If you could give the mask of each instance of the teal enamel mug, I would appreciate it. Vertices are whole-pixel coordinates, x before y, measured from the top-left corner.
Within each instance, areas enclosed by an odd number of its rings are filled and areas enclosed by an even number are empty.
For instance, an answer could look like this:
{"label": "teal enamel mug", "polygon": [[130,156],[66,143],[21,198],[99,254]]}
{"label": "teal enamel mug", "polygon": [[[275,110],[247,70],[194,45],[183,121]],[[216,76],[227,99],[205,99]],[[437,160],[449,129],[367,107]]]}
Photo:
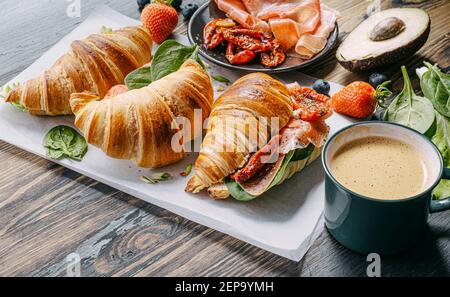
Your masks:
{"label": "teal enamel mug", "polygon": [[[412,129],[395,123],[377,121],[356,123],[342,129],[329,138],[324,147],[322,161],[325,172],[325,209],[324,214],[326,226],[332,236],[344,246],[354,251],[365,254],[376,253],[383,255],[395,254],[410,248],[420,241],[426,230],[429,213],[450,209],[450,198],[439,200],[432,200],[432,191],[442,178],[450,179],[450,169],[444,168],[442,156],[436,146],[426,137]],[[399,199],[383,199],[367,197],[351,190],[346,187],[336,179],[331,170],[330,162],[333,162],[333,157],[344,145],[356,140],[371,136],[395,139],[408,144],[417,151],[423,164],[424,176],[422,190],[416,195]]]}

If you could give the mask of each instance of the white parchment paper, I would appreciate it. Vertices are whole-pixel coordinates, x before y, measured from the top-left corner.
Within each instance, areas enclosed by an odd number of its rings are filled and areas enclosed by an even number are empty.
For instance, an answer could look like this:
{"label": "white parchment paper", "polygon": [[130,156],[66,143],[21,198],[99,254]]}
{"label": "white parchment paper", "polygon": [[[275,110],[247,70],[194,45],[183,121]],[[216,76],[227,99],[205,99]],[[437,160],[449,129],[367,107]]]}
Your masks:
{"label": "white parchment paper", "polygon": [[[89,145],[89,150],[82,162],[68,160],[52,161],[148,202],[154,204],[194,221],[284,257],[297,261],[301,259],[323,229],[323,221],[322,217],[324,194],[324,183],[323,172],[320,160],[316,161],[304,170],[280,186],[274,188],[264,195],[253,201],[244,203],[231,199],[224,201],[216,201],[208,198],[206,194],[194,195],[185,193],[184,189],[187,179],[179,176],[187,164],[195,161],[196,154],[191,154],[181,162],[163,169],[175,176],[174,180],[153,185],[149,185],[140,181],[140,176],[153,173],[148,169],[138,168],[128,161],[109,158],[99,149]],[[14,107],[1,101],[0,106],[0,139],[30,152],[46,158],[42,142],[45,133],[54,126],[62,124],[73,126],[73,117],[35,117],[19,111]],[[67,51],[71,42],[99,31],[102,26],[108,26],[115,29],[125,26],[138,24],[138,21],[129,18],[107,7],[103,6],[95,11],[82,23],[18,76],[8,83],[23,82],[36,76],[48,68],[63,54]],[[286,82],[298,81],[301,85],[311,85],[314,79],[296,72],[276,76]],[[221,74],[233,81],[243,74],[216,66],[209,63],[211,75]],[[334,114],[327,122],[331,127],[331,133],[351,123],[347,118]],[[213,81],[216,91],[226,84]],[[183,43],[188,44],[187,38],[180,36],[175,37]],[[333,93],[339,89],[339,85],[331,83]]]}

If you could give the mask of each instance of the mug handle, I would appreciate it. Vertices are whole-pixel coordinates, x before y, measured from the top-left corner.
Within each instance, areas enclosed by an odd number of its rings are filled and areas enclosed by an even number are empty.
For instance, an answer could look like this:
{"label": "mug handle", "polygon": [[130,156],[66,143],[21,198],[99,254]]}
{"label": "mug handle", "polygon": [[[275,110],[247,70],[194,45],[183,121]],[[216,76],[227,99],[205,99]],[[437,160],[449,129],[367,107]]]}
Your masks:
{"label": "mug handle", "polygon": [[[450,209],[450,197],[448,197],[443,199],[437,200],[431,200],[430,205],[430,213],[433,213],[442,211]],[[442,178],[445,179],[450,179],[450,168],[448,168],[444,167]]]}

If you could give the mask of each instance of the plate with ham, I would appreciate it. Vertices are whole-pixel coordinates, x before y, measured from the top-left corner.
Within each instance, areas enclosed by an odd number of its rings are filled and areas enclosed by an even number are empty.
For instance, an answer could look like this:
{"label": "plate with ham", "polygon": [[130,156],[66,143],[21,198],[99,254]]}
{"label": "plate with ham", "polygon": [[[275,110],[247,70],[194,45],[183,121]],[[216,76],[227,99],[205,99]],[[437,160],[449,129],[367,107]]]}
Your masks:
{"label": "plate with ham", "polygon": [[331,52],[337,43],[339,35],[337,21],[340,13],[317,0],[212,0],[198,9],[191,19],[188,28],[188,36],[191,43],[200,45],[199,53],[208,60],[222,66],[240,70],[266,72],[270,73],[283,72],[310,66]]}

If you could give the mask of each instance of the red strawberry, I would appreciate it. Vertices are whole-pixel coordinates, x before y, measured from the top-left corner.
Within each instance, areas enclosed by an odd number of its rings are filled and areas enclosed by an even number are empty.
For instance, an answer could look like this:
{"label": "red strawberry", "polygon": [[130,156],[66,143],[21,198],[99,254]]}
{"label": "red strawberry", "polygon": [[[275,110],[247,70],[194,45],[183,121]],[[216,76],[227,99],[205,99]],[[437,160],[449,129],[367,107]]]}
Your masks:
{"label": "red strawberry", "polygon": [[382,104],[383,98],[392,94],[385,86],[390,83],[390,80],[378,86],[376,90],[368,83],[361,81],[356,81],[348,85],[332,96],[332,107],[334,111],[356,118],[365,118],[372,115],[378,102],[381,106]]}
{"label": "red strawberry", "polygon": [[128,89],[126,85],[120,84],[112,87],[107,93],[104,98],[110,98],[126,92],[128,91]]}
{"label": "red strawberry", "polygon": [[154,41],[159,44],[168,38],[172,32],[175,28],[178,22],[178,16],[176,10],[171,6],[167,4],[163,3],[155,2],[157,3],[152,3],[146,6],[142,12],[141,16],[141,20],[144,25],[150,30],[153,40]]}

